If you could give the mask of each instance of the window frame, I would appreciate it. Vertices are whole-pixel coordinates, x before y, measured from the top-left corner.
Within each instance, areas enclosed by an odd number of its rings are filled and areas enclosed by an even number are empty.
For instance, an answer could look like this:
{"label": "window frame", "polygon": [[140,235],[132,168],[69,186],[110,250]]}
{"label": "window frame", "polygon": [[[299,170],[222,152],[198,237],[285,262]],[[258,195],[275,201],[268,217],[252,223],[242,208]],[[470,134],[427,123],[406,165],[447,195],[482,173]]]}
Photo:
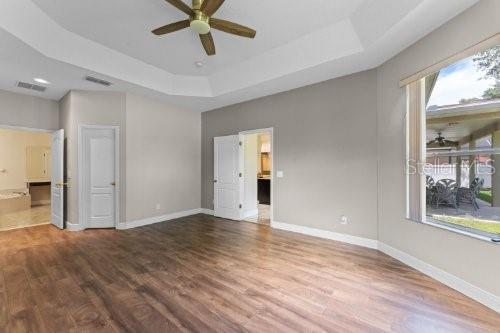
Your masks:
{"label": "window frame", "polygon": [[[475,229],[436,220],[426,215],[426,193],[425,178],[424,171],[419,168],[424,166],[427,160],[426,145],[426,119],[425,86],[426,82],[425,77],[409,83],[406,87],[406,94],[407,104],[405,124],[406,148],[406,219],[415,223],[419,223],[446,230],[496,244],[500,243],[500,235],[491,234]],[[448,156],[463,155],[470,155],[475,152],[481,153],[500,154],[500,148],[493,148],[491,149],[472,149],[464,150],[459,153],[455,154],[448,153]],[[412,162],[416,165],[412,165],[416,172],[411,172]]]}

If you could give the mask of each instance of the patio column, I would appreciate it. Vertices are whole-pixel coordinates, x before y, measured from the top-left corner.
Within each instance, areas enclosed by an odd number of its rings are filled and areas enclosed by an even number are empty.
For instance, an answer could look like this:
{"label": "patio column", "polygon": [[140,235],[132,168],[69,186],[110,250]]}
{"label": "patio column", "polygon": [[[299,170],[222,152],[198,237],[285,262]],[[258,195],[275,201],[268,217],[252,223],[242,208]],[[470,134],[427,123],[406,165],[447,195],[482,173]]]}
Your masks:
{"label": "patio column", "polygon": [[[500,155],[492,155],[492,165],[495,169],[495,173],[491,175],[492,187],[492,207],[500,207]],[[492,148],[500,148],[500,131],[496,131],[492,133]]]}
{"label": "patio column", "polygon": [[[461,156],[457,156],[456,159],[456,164],[455,168],[456,176],[456,182],[459,188],[460,186],[461,188],[461,180],[462,164],[462,160]],[[461,149],[461,147],[459,146],[455,149],[458,151],[462,150]]]}
{"label": "patio column", "polygon": [[[475,155],[471,155],[470,157],[469,155],[469,186],[475,177],[476,179],[476,172]],[[476,141],[473,137],[469,143],[469,149],[472,150],[476,149]]]}

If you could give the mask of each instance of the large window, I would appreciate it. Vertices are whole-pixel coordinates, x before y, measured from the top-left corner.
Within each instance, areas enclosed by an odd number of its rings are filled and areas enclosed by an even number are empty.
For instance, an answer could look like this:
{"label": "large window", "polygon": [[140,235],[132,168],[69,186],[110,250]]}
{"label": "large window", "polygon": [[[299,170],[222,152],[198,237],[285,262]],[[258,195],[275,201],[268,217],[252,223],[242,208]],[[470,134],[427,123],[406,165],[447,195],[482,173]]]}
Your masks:
{"label": "large window", "polygon": [[446,67],[437,72],[410,83],[407,88],[408,98],[407,133],[408,217],[413,220],[437,225],[493,241],[500,241],[500,45],[482,51]]}

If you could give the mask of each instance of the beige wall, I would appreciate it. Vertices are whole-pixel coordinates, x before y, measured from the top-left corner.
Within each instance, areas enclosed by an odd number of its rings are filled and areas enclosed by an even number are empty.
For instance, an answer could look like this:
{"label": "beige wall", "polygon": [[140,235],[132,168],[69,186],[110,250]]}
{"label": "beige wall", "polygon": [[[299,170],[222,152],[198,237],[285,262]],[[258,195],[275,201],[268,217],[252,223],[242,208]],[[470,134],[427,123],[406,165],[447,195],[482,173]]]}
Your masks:
{"label": "beige wall", "polygon": [[[51,142],[51,135],[47,133],[32,132],[6,129],[0,128],[0,190],[17,189],[25,189],[28,180],[27,173],[27,147],[32,146],[44,146],[50,148]],[[5,169],[5,173],[1,171]]]}
{"label": "beige wall", "polygon": [[498,17],[500,10],[500,0],[484,0],[435,31],[382,66],[378,69],[379,105],[378,117],[379,183],[378,192],[379,240],[463,279],[500,297],[500,284],[498,280],[500,273],[500,246],[447,231],[405,220],[405,186],[404,165],[405,158],[404,119],[406,104],[405,89],[399,88],[398,84],[399,80],[470,46],[500,31],[500,21]]}
{"label": "beige wall", "polygon": [[58,102],[50,100],[27,95],[0,90],[0,126],[14,126],[41,129],[54,130],[59,129],[58,108]]}
{"label": "beige wall", "polygon": [[[377,133],[376,129],[377,83],[376,71],[372,70],[283,93],[208,112],[202,113],[202,207],[213,209],[213,137],[235,134],[240,131],[274,127],[274,173],[279,170],[284,171],[284,178],[274,178],[274,220],[286,223],[301,225],[374,239],[377,239]],[[349,224],[343,226],[337,221],[342,214],[348,215]]]}
{"label": "beige wall", "polygon": [[200,163],[201,149],[200,145],[201,121],[200,113],[181,109],[147,98],[127,93],[126,100],[127,143],[126,152],[127,176],[127,204],[126,211],[127,221],[131,221],[151,217],[200,208]]}
{"label": "beige wall", "polygon": [[78,218],[78,125],[111,125],[120,127],[120,221],[124,221],[125,217],[126,199],[126,185],[125,181],[126,177],[126,151],[125,147],[126,139],[125,106],[125,93],[81,91],[70,91],[60,102],[60,125],[65,131],[66,161],[66,176],[69,186],[66,193],[66,220],[70,223],[77,224]]}
{"label": "beige wall", "polygon": [[243,194],[244,192],[243,213],[245,218],[254,215],[256,215],[255,212],[258,208],[258,191],[257,182],[258,166],[260,163],[260,157],[258,151],[258,141],[260,134],[256,133],[244,135],[243,146],[244,144],[244,187]]}

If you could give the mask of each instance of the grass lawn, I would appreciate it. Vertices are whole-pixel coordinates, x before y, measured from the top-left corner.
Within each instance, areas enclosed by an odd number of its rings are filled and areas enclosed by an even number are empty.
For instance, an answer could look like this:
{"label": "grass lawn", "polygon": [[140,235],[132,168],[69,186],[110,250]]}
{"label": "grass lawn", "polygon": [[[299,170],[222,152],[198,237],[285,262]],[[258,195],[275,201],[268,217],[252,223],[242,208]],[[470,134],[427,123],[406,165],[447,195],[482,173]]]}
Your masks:
{"label": "grass lawn", "polygon": [[491,204],[492,202],[492,195],[491,190],[483,190],[479,192],[478,197],[478,198]]}
{"label": "grass lawn", "polygon": [[478,230],[479,230],[494,234],[500,234],[500,221],[493,221],[478,219],[471,217],[460,217],[440,215],[432,215],[433,219],[449,223],[463,226]]}

